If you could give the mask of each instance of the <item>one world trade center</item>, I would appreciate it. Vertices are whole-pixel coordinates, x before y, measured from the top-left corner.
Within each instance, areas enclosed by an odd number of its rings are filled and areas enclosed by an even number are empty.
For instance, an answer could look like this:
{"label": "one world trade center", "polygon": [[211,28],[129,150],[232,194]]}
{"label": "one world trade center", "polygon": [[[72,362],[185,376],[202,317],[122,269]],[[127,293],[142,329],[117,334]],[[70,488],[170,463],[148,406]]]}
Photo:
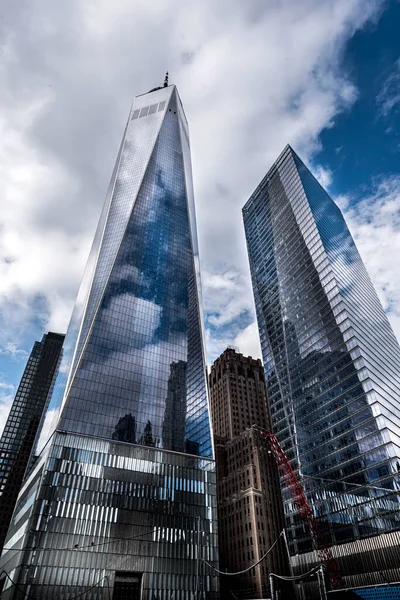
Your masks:
{"label": "one world trade center", "polygon": [[85,593],[85,598],[188,600],[197,592],[197,598],[205,598],[217,591],[217,579],[205,570],[203,560],[217,562],[214,464],[209,417],[203,340],[197,239],[187,120],[176,87],[166,84],[134,99],[106,198],[65,341],[61,367],[43,419],[34,459],[21,491],[8,534],[0,566],[8,575],[3,598],[12,600],[22,592],[31,597],[55,600]]}

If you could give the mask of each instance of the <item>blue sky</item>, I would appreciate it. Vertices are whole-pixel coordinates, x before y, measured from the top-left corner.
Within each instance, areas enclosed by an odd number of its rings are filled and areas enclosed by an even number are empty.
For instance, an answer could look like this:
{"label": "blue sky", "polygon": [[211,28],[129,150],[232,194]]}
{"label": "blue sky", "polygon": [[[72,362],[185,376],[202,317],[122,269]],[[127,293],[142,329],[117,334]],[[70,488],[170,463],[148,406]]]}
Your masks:
{"label": "blue sky", "polygon": [[[400,129],[400,61],[400,38],[399,34],[400,16],[400,2],[393,2],[387,5],[377,24],[370,24],[365,30],[357,32],[347,44],[342,61],[343,66],[358,91],[357,99],[351,108],[335,118],[333,127],[323,130],[320,135],[321,151],[316,154],[314,159],[332,172],[331,193],[336,194],[368,192],[373,184],[373,180],[399,173]],[[397,100],[392,106],[391,100]]]}
{"label": "blue sky", "polygon": [[399,170],[400,66],[400,2],[379,0],[250,0],[195,0],[184,4],[179,0],[168,0],[157,5],[141,0],[86,0],[40,0],[27,6],[14,2],[0,20],[0,311],[0,430],[7,414],[30,349],[46,330],[65,331],[106,191],[132,97],[161,83],[166,69],[178,87],[189,119],[207,331],[206,344],[210,362],[230,343],[252,356],[260,355],[240,209],[286,143],[290,143],[339,203],[395,330],[400,336],[400,277],[397,266],[400,249],[400,174]]}

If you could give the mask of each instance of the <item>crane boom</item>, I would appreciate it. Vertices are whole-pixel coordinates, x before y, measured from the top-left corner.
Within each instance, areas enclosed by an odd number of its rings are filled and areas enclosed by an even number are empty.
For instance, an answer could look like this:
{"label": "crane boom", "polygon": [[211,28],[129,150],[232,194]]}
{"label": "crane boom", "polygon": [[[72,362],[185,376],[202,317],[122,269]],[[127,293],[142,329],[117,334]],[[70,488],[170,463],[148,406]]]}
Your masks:
{"label": "crane boom", "polygon": [[275,434],[266,432],[262,430],[260,432],[263,437],[267,439],[269,446],[284,482],[288,490],[300,516],[304,521],[308,523],[313,544],[321,561],[325,564],[328,572],[332,589],[337,589],[345,586],[336,560],[333,556],[322,531],[318,520],[317,520],[307,499],[303,489],[290,463]]}

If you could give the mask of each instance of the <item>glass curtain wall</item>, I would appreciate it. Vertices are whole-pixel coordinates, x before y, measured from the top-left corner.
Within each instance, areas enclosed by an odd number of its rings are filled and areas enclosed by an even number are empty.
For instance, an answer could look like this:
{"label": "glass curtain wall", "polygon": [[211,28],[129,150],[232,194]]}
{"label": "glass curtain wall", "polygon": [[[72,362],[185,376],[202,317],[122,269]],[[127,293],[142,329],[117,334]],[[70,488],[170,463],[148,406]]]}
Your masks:
{"label": "glass curtain wall", "polygon": [[[400,349],[340,210],[288,145],[243,209],[245,227],[256,308],[274,430],[298,474],[330,543],[335,544],[399,528],[400,384]],[[283,487],[286,517],[290,530],[289,539],[292,554],[312,550],[309,533],[297,514],[288,492]]]}
{"label": "glass curtain wall", "polygon": [[216,484],[213,460],[131,444],[56,432],[49,449],[44,451],[32,471],[19,498],[6,546],[13,549],[5,554],[2,567],[18,585],[17,589],[7,579],[2,599],[37,598],[44,600],[67,600],[81,594],[85,600],[107,600],[118,597],[118,588],[122,578],[126,580],[140,578],[140,598],[170,600],[171,595],[178,600],[191,600],[196,592],[199,598],[215,598],[218,588],[218,581],[213,571],[204,564],[203,560],[217,564]]}
{"label": "glass curtain wall", "polygon": [[86,598],[123,598],[126,591],[138,600],[178,600],[211,597],[218,589],[218,581],[202,559],[217,563],[215,478],[209,415],[203,342],[199,267],[187,121],[175,86],[168,86],[135,98],[64,346],[64,356],[36,449],[36,459],[21,491],[0,565],[12,579],[6,583],[5,600],[17,599],[20,593],[53,600],[68,600],[79,593]]}
{"label": "glass curtain wall", "polygon": [[[129,422],[131,443],[143,441],[158,448],[175,449],[205,456],[212,455],[203,346],[196,227],[191,179],[190,153],[186,120],[176,87],[170,86],[136,98],[128,123],[107,199],[65,343],[65,356],[43,427],[37,450],[41,450],[55,427],[80,433],[116,439]],[[172,385],[181,391],[174,394]]]}

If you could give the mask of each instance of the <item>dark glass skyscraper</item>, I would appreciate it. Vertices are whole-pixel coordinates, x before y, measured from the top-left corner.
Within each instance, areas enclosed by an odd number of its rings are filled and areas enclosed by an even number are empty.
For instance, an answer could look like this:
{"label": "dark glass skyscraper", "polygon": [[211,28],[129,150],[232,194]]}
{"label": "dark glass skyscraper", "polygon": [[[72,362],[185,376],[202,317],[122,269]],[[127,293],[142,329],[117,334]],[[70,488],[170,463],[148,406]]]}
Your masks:
{"label": "dark glass skyscraper", "polygon": [[199,268],[188,130],[185,114],[176,87],[170,85],[136,97],[128,120],[110,186],[64,344],[64,357],[35,452],[40,455],[22,490],[7,544],[10,548],[22,547],[24,552],[3,555],[20,586],[43,599],[65,598],[65,592],[78,594],[95,584],[95,598],[108,598],[109,587],[115,600],[127,597],[184,600],[196,591],[202,597],[216,590],[216,579],[199,570],[201,558],[216,561],[215,498],[215,478],[208,408],[206,373],[202,339]]}
{"label": "dark glass skyscraper", "polygon": [[36,341],[31,352],[1,437],[0,444],[0,551],[2,549],[14,508],[33,446],[43,412],[46,407],[46,401],[51,391],[58,364],[60,359],[64,335],[48,332],[40,342]]}
{"label": "dark glass skyscraper", "polygon": [[[392,550],[399,543],[400,437],[400,348],[341,213],[339,209],[291,148],[287,146],[245,205],[243,212],[255,301],[274,431],[298,474],[335,554],[340,557],[340,566],[348,584],[353,585],[399,580],[398,562]],[[295,510],[287,490],[283,489],[284,504],[294,566],[303,568],[312,562],[310,535]],[[378,558],[371,564],[372,549]]]}

